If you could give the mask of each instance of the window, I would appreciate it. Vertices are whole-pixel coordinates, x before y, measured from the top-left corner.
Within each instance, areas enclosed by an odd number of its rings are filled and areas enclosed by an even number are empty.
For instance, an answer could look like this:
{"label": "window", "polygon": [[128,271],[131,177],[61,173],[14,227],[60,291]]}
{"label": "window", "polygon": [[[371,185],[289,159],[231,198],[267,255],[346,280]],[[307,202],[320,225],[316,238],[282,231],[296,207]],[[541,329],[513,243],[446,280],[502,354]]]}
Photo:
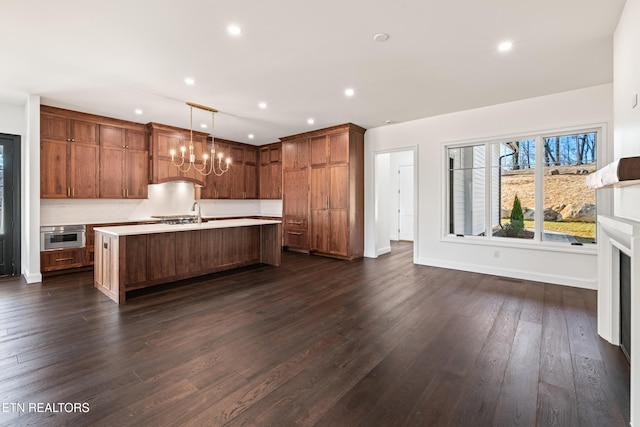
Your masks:
{"label": "window", "polygon": [[459,236],[479,236],[492,239],[513,239],[574,244],[596,243],[596,191],[587,189],[584,176],[596,170],[596,146],[600,130],[586,130],[578,132],[543,134],[463,145],[448,146],[446,150],[448,163],[448,213],[447,217],[449,234]]}

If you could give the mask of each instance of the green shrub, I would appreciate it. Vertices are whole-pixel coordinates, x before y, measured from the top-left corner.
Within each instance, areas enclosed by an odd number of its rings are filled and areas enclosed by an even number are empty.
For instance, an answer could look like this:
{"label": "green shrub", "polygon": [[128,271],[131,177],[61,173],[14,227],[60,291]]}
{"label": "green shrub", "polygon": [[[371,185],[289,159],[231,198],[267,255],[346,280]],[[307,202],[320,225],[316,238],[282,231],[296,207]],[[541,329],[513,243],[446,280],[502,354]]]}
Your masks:
{"label": "green shrub", "polygon": [[514,199],[513,205],[510,216],[510,223],[505,226],[505,233],[510,237],[517,237],[521,235],[524,230],[524,216],[520,201],[517,194]]}

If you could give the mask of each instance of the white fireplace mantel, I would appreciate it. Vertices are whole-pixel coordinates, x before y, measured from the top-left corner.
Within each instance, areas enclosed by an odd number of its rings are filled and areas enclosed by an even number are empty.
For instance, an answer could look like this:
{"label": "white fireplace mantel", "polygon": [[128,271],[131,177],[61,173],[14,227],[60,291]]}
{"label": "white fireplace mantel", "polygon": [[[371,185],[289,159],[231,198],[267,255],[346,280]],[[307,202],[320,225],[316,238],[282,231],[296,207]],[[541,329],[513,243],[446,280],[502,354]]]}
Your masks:
{"label": "white fireplace mantel", "polygon": [[631,376],[630,382],[631,388],[630,404],[631,408],[630,420],[632,425],[640,426],[640,222],[620,217],[598,215],[598,334],[612,344],[620,345],[620,295],[619,266],[620,252],[627,254],[631,259]]}

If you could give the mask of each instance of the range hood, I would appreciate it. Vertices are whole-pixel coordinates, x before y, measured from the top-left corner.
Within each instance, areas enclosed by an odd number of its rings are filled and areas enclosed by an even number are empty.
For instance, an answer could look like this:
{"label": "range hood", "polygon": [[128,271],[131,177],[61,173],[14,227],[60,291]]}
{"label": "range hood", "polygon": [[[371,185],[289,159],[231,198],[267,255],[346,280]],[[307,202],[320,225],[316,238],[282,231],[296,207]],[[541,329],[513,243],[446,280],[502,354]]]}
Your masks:
{"label": "range hood", "polygon": [[590,174],[586,178],[586,184],[588,188],[595,189],[640,184],[640,156],[635,157],[629,157],[621,158],[598,170]]}

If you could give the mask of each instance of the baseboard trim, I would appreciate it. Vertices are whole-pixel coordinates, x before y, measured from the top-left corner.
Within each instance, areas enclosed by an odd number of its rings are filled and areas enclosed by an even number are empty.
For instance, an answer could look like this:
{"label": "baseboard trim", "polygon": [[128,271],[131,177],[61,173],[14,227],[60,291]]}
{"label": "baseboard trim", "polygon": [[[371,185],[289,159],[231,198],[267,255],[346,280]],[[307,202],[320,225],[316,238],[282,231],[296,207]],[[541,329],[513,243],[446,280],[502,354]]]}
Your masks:
{"label": "baseboard trim", "polygon": [[424,258],[418,258],[417,264],[471,272],[533,281],[575,287],[593,290],[597,290],[597,279],[589,280],[577,279],[573,277],[555,275],[512,269],[494,268],[471,264],[451,262],[434,259]]}

